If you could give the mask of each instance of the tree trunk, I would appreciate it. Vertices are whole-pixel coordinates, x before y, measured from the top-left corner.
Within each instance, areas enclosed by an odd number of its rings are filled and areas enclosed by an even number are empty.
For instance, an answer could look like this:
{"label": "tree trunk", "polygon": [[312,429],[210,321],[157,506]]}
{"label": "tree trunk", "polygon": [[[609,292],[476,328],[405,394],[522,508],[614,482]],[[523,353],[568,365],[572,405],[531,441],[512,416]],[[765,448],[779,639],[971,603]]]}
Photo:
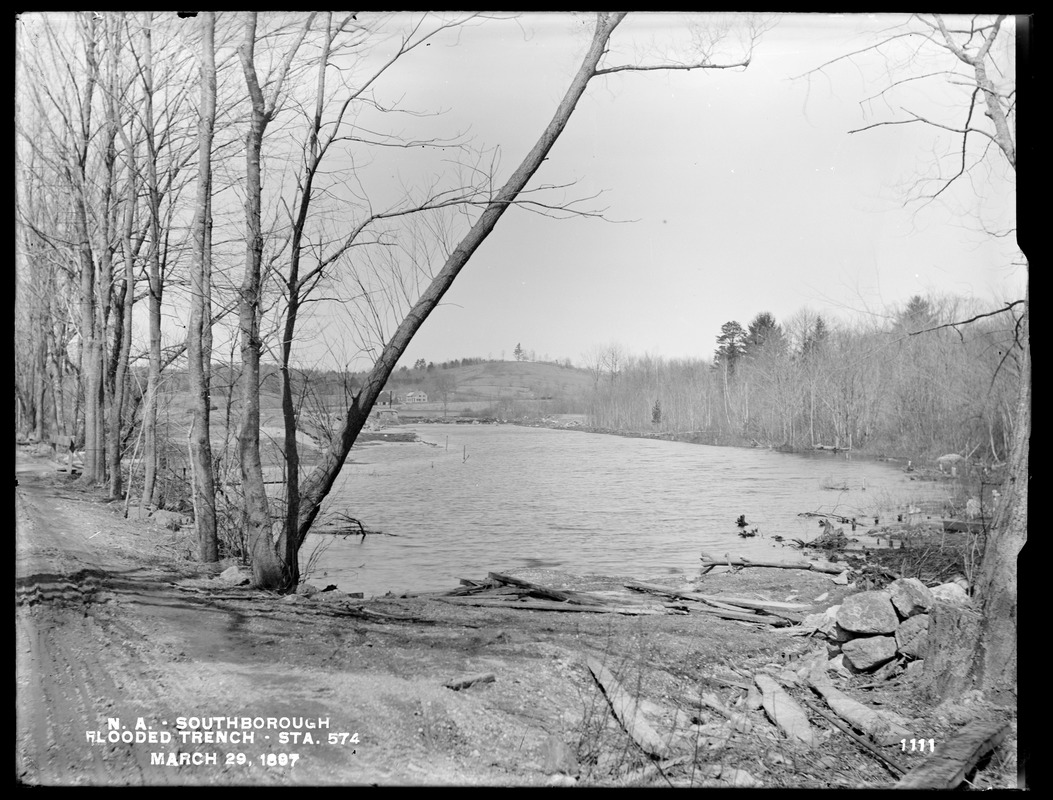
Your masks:
{"label": "tree trunk", "polygon": [[73,166],[74,208],[80,267],[80,325],[81,329],[80,374],[83,393],[84,431],[84,448],[89,451],[85,454],[83,480],[92,485],[100,479],[94,452],[98,445],[100,428],[103,424],[99,404],[102,381],[99,341],[101,334],[97,329],[95,282],[95,266],[88,225],[89,183],[86,172],[91,134],[91,104],[97,77],[95,66],[96,38],[96,21],[85,22],[87,72],[82,104],[80,136],[75,152],[76,162]]}
{"label": "tree trunk", "polygon": [[244,532],[251,559],[254,585],[261,588],[280,588],[282,581],[282,569],[275,550],[267,496],[265,490],[259,442],[260,405],[259,398],[261,342],[259,328],[263,239],[261,229],[261,180],[260,159],[263,136],[267,122],[264,101],[254,66],[254,50],[256,30],[256,14],[248,11],[245,29],[245,39],[238,49],[252,106],[246,141],[246,244],[245,271],[239,298],[239,325],[241,344],[242,373],[240,377],[242,402],[239,441],[244,509]]}
{"label": "tree trunk", "polygon": [[987,699],[999,705],[1015,706],[1017,699],[1017,573],[1019,555],[1027,540],[1027,506],[1029,471],[1028,455],[1031,424],[1031,365],[1029,341],[1029,289],[1021,326],[1022,361],[1016,418],[1003,492],[986,542],[981,571],[974,598],[974,607],[965,609],[940,605],[934,610],[925,674],[936,696],[941,699],[953,698],[970,689],[980,689]]}
{"label": "tree trunk", "polygon": [[279,540],[279,549],[284,555],[284,588],[293,591],[300,581],[298,554],[299,547],[298,530],[300,504],[299,457],[297,438],[297,415],[293,398],[290,368],[291,364],[291,351],[301,303],[300,268],[304,234],[311,202],[313,182],[322,159],[318,139],[321,128],[325,99],[325,77],[329,62],[332,39],[332,12],[326,15],[324,39],[319,57],[315,111],[305,151],[306,170],[300,202],[291,238],[289,274],[287,279],[288,299],[281,351],[281,384],[284,431],[284,451],[286,466],[286,507],[282,533]]}
{"label": "tree trunk", "polygon": [[149,325],[149,369],[143,413],[143,434],[144,484],[140,505],[158,505],[157,473],[159,458],[159,446],[157,428],[157,413],[161,366],[161,308],[163,288],[160,273],[160,195],[157,171],[157,151],[153,112],[152,38],[151,33],[152,15],[148,13],[143,32],[145,41],[142,77],[144,84],[144,129],[147,151],[146,158],[150,245],[148,253]]}
{"label": "tree trunk", "polygon": [[109,409],[110,426],[108,451],[110,460],[109,495],[115,498],[121,497],[124,491],[122,471],[120,465],[120,454],[125,403],[127,395],[127,379],[133,330],[132,325],[132,315],[135,293],[134,251],[131,242],[136,194],[136,184],[133,152],[129,141],[125,139],[129,160],[125,215],[121,236],[122,248],[125,269],[123,282],[122,321],[123,329],[117,345],[117,358],[113,381],[113,392]]}
{"label": "tree trunk", "polygon": [[193,417],[190,445],[192,468],[192,494],[199,560],[208,564],[219,559],[216,523],[215,492],[210,433],[210,403],[209,379],[211,355],[206,328],[211,327],[211,298],[209,275],[211,267],[210,214],[211,178],[211,153],[216,101],[216,72],[214,46],[215,12],[200,12],[202,43],[200,75],[202,91],[198,135],[198,185],[193,229],[194,243],[191,268],[191,304],[187,343],[188,377]]}

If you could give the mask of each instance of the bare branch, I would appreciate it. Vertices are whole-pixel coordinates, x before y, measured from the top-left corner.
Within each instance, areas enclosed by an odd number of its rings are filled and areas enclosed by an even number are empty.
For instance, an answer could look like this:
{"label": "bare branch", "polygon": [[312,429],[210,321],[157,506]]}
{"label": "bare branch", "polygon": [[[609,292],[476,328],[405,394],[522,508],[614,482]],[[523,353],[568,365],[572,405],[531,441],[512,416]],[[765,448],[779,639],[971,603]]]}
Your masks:
{"label": "bare branch", "polygon": [[917,331],[911,332],[907,336],[914,336],[946,328],[953,328],[957,330],[958,326],[965,325],[984,318],[1000,315],[1019,305],[1025,304],[1025,300],[1018,300],[1010,303],[1006,303],[1005,307],[997,310],[976,315],[968,319],[956,321]]}

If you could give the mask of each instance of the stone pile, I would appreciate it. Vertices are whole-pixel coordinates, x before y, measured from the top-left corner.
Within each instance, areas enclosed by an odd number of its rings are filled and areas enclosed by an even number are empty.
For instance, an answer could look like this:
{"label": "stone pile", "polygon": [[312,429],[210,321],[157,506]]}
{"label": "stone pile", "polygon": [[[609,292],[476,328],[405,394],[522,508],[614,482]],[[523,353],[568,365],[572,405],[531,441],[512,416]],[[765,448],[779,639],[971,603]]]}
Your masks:
{"label": "stone pile", "polygon": [[929,589],[917,578],[898,579],[884,589],[857,593],[846,598],[842,604],[828,608],[825,612],[807,617],[801,627],[812,630],[825,638],[836,652],[831,653],[853,672],[882,672],[882,668],[892,668],[900,660],[916,660],[924,657],[930,613],[937,603],[967,604],[970,600],[960,583],[949,583]]}

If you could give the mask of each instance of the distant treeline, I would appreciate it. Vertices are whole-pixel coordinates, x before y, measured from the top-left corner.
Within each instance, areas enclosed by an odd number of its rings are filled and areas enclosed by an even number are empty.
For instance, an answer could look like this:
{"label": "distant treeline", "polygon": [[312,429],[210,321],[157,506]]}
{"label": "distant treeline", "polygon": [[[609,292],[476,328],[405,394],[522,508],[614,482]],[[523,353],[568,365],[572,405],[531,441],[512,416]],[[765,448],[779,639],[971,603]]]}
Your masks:
{"label": "distant treeline", "polygon": [[967,308],[964,301],[914,297],[902,308],[883,317],[837,324],[804,310],[782,326],[768,313],[759,313],[746,328],[733,320],[722,327],[712,359],[670,359],[632,355],[616,345],[595,349],[588,365],[594,380],[587,400],[590,425],[617,430],[680,433],[706,431],[742,443],[799,448],[827,445],[892,455],[931,456],[956,452],[985,461],[1004,461],[1011,442],[1019,377],[1018,348],[1012,348],[1020,314],[1013,308],[958,325],[992,309]]}

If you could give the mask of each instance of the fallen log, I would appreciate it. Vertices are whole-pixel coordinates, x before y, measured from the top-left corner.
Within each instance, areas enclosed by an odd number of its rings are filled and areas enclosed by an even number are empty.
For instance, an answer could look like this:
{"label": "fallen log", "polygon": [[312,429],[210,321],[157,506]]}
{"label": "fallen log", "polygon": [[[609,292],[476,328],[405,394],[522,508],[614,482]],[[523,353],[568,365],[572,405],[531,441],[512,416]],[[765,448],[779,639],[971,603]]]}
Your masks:
{"label": "fallen log", "polygon": [[1009,730],[1009,723],[994,720],[978,719],[970,722],[940,746],[940,750],[929,757],[921,764],[902,777],[895,787],[899,789],[954,789],[984,756],[1000,744]]}
{"label": "fallen log", "polygon": [[789,737],[814,748],[818,743],[818,738],[811,726],[803,710],[775,679],[763,673],[759,673],[754,676],[754,681],[762,693],[764,709],[770,719]]}
{"label": "fallen log", "polygon": [[518,601],[514,600],[502,600],[486,597],[460,597],[438,596],[431,599],[456,605],[464,605],[521,610],[533,610],[567,612],[614,613],[630,615],[653,615],[666,613],[665,611],[643,606],[609,606],[575,605],[570,603],[540,600]]}
{"label": "fallen log", "polygon": [[831,574],[841,574],[847,567],[827,563],[809,562],[786,563],[780,562],[755,561],[745,558],[733,558],[728,556],[723,559],[715,559],[703,553],[701,558],[703,568],[721,566],[726,565],[730,567],[759,567],[789,569],[799,569],[808,570]]}
{"label": "fallen log", "polygon": [[805,700],[806,705],[813,711],[825,719],[852,739],[858,745],[873,755],[889,769],[893,771],[894,775],[902,776],[906,771],[903,766],[883,753],[865,738],[857,734],[845,723],[824,711],[811,701]]}
{"label": "fallen log", "polygon": [[723,609],[709,605],[704,602],[700,605],[691,607],[690,611],[709,614],[725,619],[775,627],[785,627],[791,625],[790,621],[778,616],[764,615],[742,611],[736,611]]}
{"label": "fallen log", "polygon": [[809,681],[810,685],[823,697],[829,707],[840,717],[857,729],[864,732],[880,745],[886,746],[911,736],[910,731],[897,719],[891,717],[888,713],[873,709],[855,700],[834,687],[822,668],[814,672]]}
{"label": "fallen log", "polygon": [[493,682],[497,679],[494,672],[465,676],[460,678],[452,679],[444,683],[443,686],[452,690],[457,691],[474,685],[478,683],[484,683]]}
{"label": "fallen log", "polygon": [[625,690],[610,671],[595,658],[588,657],[587,664],[595,679],[601,688],[615,716],[630,737],[648,754],[663,759],[668,751],[667,747],[647,721],[637,706],[636,700]]}
{"label": "fallen log", "polygon": [[581,605],[605,605],[598,599],[582,593],[558,590],[549,588],[520,579],[490,571],[488,577],[493,581],[517,587],[551,600],[575,603]]}
{"label": "fallen log", "polygon": [[792,621],[777,615],[759,614],[716,601],[706,596],[689,592],[682,592],[674,589],[638,582],[629,582],[624,585],[633,590],[653,593],[672,597],[676,599],[685,599],[702,603],[702,606],[694,606],[693,610],[716,615],[728,619],[751,622],[779,627],[789,625]]}
{"label": "fallen log", "polygon": [[763,610],[785,610],[790,611],[811,609],[811,604],[793,603],[774,601],[758,600],[717,595],[710,595],[694,592],[686,592],[659,585],[636,581],[632,581],[625,584],[627,588],[664,594],[679,598],[700,600],[737,606],[744,608]]}

